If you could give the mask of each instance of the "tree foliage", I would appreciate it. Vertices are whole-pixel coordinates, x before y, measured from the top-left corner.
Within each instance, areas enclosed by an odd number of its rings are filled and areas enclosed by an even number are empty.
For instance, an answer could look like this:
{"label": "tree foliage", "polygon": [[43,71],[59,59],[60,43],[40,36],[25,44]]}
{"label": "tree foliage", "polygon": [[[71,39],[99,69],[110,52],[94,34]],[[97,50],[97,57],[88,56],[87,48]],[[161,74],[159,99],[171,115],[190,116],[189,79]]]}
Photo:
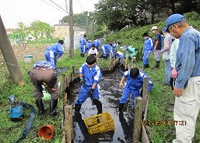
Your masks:
{"label": "tree foliage", "polygon": [[32,22],[30,27],[31,33],[33,36],[34,34],[35,41],[41,41],[45,42],[44,41],[48,42],[52,40],[52,37],[53,27],[52,27],[48,24],[44,22],[40,21],[37,20],[37,21]]}
{"label": "tree foliage", "polygon": [[[86,26],[86,19],[87,17],[86,12],[83,12],[79,14],[74,14],[73,17],[74,26],[77,26],[81,28],[85,28]],[[69,23],[69,16],[66,16],[62,18],[61,23]],[[91,21],[90,22],[91,24]]]}
{"label": "tree foliage", "polygon": [[48,43],[52,41],[53,39],[52,35],[53,33],[53,27],[46,23],[41,21],[35,20],[37,21],[32,22],[30,26],[31,27],[26,27],[24,23],[19,21],[17,30],[13,32],[8,35],[11,40],[18,41],[23,41],[27,40],[27,41],[31,40],[28,38],[32,37],[32,41],[35,42],[39,42]]}
{"label": "tree foliage", "polygon": [[113,0],[100,0],[95,6],[96,11],[95,12],[95,21],[96,19],[98,25],[102,25],[104,24],[109,28],[107,29],[116,31],[121,29],[127,26],[138,25],[145,25],[149,23],[153,23],[158,21],[163,20],[169,15],[173,13],[184,13],[192,11],[195,11],[200,12],[200,3],[199,5],[200,0],[164,0],[166,1],[160,0],[117,0],[119,1]]}

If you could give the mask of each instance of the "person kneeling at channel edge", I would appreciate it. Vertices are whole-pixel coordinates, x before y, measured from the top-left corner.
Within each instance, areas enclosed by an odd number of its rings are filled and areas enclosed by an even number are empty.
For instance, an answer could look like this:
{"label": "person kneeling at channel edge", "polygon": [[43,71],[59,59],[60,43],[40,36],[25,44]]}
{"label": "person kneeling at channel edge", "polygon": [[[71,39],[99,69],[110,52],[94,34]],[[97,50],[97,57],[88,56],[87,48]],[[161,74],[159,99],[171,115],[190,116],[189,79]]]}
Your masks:
{"label": "person kneeling at channel edge", "polygon": [[80,80],[82,84],[78,97],[75,103],[75,112],[78,113],[80,112],[81,106],[85,101],[88,97],[90,97],[95,105],[97,106],[98,114],[102,113],[102,104],[100,100],[99,102],[99,91],[98,84],[102,76],[101,70],[100,69],[96,64],[96,59],[94,55],[89,55],[86,60],[86,64],[85,62],[79,69],[79,74]]}
{"label": "person kneeling at channel edge", "polygon": [[[124,87],[123,92],[123,94],[120,100],[119,105],[119,112],[122,112],[124,104],[126,103],[128,98],[131,92],[132,96],[132,108],[134,108],[134,101],[136,97],[140,96],[140,94],[143,84],[144,78],[148,78],[149,80],[149,90],[150,92],[153,88],[153,84],[151,80],[143,71],[139,71],[138,68],[133,68],[130,70],[126,71],[121,79],[119,86],[120,89]],[[125,86],[124,86],[124,82],[126,80]]]}
{"label": "person kneeling at channel edge", "polygon": [[50,63],[52,62],[44,61],[40,61],[36,62],[30,72],[28,73],[30,77],[31,81],[35,87],[35,92],[36,104],[39,110],[39,113],[37,114],[41,115],[45,113],[46,111],[44,108],[44,106],[42,100],[43,94],[42,89],[43,91],[42,85],[45,86],[46,90],[51,94],[51,99],[50,114],[55,116],[56,115],[58,114],[57,106],[58,100],[58,95],[59,88],[58,90],[57,74],[54,64]]}

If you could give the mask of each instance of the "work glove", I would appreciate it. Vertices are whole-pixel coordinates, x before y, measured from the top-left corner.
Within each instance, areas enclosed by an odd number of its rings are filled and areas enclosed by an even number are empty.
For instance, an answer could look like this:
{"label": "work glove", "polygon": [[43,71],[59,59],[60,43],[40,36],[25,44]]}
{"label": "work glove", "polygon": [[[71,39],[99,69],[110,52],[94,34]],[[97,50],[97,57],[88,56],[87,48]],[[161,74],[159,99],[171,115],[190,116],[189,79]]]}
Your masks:
{"label": "work glove", "polygon": [[80,84],[84,84],[84,82],[85,82],[83,77],[80,77]]}
{"label": "work glove", "polygon": [[90,92],[90,96],[93,96],[94,90],[95,89],[91,89]]}

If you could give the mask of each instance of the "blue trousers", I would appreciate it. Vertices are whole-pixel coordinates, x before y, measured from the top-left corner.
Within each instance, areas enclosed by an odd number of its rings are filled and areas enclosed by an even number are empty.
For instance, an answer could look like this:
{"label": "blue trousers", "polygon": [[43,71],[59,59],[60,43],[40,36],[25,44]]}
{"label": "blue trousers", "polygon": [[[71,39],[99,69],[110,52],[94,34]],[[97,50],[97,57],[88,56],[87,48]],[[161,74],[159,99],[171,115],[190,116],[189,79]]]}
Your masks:
{"label": "blue trousers", "polygon": [[46,49],[45,54],[46,60],[52,63],[56,69],[56,67],[57,61],[53,51],[47,50]]}
{"label": "blue trousers", "polygon": [[143,56],[143,63],[144,65],[148,65],[149,63],[149,57],[150,51],[144,51]]}
{"label": "blue trousers", "polygon": [[125,85],[122,96],[120,100],[120,103],[126,103],[128,98],[131,93],[132,97],[132,101],[131,99],[132,103],[132,107],[136,106],[134,104],[135,98],[139,96],[140,94],[139,95],[140,91],[131,89],[126,85]]}
{"label": "blue trousers", "polygon": [[81,54],[85,54],[85,45],[80,45],[81,50]]}
{"label": "blue trousers", "polygon": [[165,61],[165,82],[166,84],[170,84],[171,74],[172,68],[170,62],[170,60],[166,60],[168,61]]}
{"label": "blue trousers", "polygon": [[89,96],[92,100],[95,99],[99,99],[99,90],[97,85],[96,88],[95,88],[92,96],[89,95],[91,88],[91,86],[88,86],[82,85],[77,99],[76,100],[75,104],[77,104],[82,105]]}
{"label": "blue trousers", "polygon": [[103,52],[103,57],[106,58],[107,57],[107,53],[105,48],[104,47],[103,45],[101,48]]}

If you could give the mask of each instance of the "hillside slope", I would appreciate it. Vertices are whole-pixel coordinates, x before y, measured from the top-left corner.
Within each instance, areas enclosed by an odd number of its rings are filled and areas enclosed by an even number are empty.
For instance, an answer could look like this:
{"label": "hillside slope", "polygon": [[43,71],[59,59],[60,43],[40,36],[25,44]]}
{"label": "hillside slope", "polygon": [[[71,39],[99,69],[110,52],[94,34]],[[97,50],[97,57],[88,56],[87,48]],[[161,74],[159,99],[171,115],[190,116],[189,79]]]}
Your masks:
{"label": "hillside slope", "polygon": [[[164,81],[164,75],[165,69],[164,63],[162,60],[161,64],[161,68],[159,69],[145,69],[145,72],[149,75],[152,80],[154,84],[154,88],[150,96],[150,102],[148,108],[148,113],[147,120],[152,121],[168,121],[173,122],[173,113],[171,112],[167,112],[166,109],[171,106],[169,104],[173,98],[173,94],[171,89],[169,86],[165,86],[162,84]],[[160,31],[161,30],[162,30],[165,25],[165,21],[161,21],[161,22],[153,24],[153,25],[149,25],[142,27],[134,27],[130,28],[114,33],[108,37],[107,36],[107,40],[110,42],[119,41],[123,44],[120,46],[127,45],[131,45],[139,49],[140,53],[139,54],[140,58],[138,59],[141,59],[141,55],[142,49],[144,42],[142,38],[142,36],[144,32],[148,32],[151,37],[153,37],[153,33],[151,31],[151,26],[156,25]],[[149,125],[149,127],[147,127],[149,131],[149,139],[150,139],[152,143],[166,143],[171,142],[174,137],[175,137],[175,132],[174,134],[175,129],[173,125],[171,125],[171,124],[167,126],[163,125]],[[185,16],[186,17],[189,24],[198,30],[200,30],[200,15],[195,12],[190,12],[192,13],[186,13]],[[199,117],[196,128],[196,133],[194,141],[195,143],[199,143],[200,141],[200,117]],[[154,62],[153,55],[151,55],[150,58],[150,67],[154,66]],[[140,68],[142,64],[141,60],[137,62],[137,67]]]}

